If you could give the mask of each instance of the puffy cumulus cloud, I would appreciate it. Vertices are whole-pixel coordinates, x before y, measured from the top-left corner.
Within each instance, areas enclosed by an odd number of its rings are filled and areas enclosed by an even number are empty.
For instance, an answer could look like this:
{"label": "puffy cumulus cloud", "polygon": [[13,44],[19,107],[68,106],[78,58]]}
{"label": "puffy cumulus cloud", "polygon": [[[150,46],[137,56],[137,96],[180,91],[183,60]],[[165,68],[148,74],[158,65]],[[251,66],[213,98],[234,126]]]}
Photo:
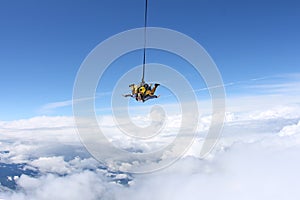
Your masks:
{"label": "puffy cumulus cloud", "polygon": [[61,174],[61,175],[70,173],[69,164],[63,160],[65,159],[61,156],[57,156],[59,157],[41,157],[28,163],[29,164],[34,167],[38,168],[41,172],[45,173],[46,172]]}
{"label": "puffy cumulus cloud", "polygon": [[[252,199],[262,200],[269,199],[300,199],[300,193],[298,187],[300,183],[300,159],[299,106],[292,105],[261,108],[256,110],[248,109],[244,112],[237,112],[229,108],[227,114],[222,136],[213,152],[204,159],[199,159],[200,147],[203,140],[202,135],[197,137],[194,144],[183,158],[170,167],[156,173],[140,175],[135,175],[128,187],[122,186],[108,178],[122,179],[127,177],[126,173],[112,174],[107,170],[99,168],[99,163],[88,156],[84,158],[74,156],[67,159],[68,154],[77,155],[80,151],[76,148],[80,146],[71,123],[66,117],[66,124],[62,123],[63,119],[51,129],[51,124],[41,126],[27,125],[26,130],[22,127],[21,122],[13,122],[19,127],[17,131],[10,122],[2,122],[0,136],[5,139],[0,141],[2,150],[9,150],[9,153],[1,154],[1,161],[14,162],[24,162],[40,171],[42,176],[32,177],[23,174],[17,181],[19,190],[15,191],[0,190],[0,199],[10,199],[14,200],[33,199],[45,200],[50,199],[82,199],[91,200],[95,199],[116,200],[126,199],[130,200],[151,199],[163,200],[168,199],[176,200],[187,199],[210,199],[214,200],[223,199]],[[110,139],[120,146],[146,150],[159,147],[160,143],[169,142],[168,137],[159,137],[147,143],[133,141],[119,134],[116,127],[112,125],[114,121],[111,117],[102,118],[103,127],[110,135]],[[178,127],[180,116],[168,116],[170,123],[165,125],[168,134],[172,134]],[[205,131],[209,128],[210,120],[210,115],[202,115],[199,121],[198,132]],[[128,167],[125,163],[121,163],[121,167]],[[35,138],[40,134],[45,134],[40,138]],[[72,144],[72,148],[62,147]],[[147,120],[145,117],[138,120]]]}
{"label": "puffy cumulus cloud", "polygon": [[283,128],[282,129],[279,133],[279,136],[288,136],[296,134],[300,134],[300,121],[296,124],[286,126]]}
{"label": "puffy cumulus cloud", "polygon": [[298,106],[276,106],[270,109],[259,112],[255,112],[249,115],[251,116],[248,116],[252,119],[271,119],[282,118],[289,119],[300,118],[300,107]]}
{"label": "puffy cumulus cloud", "polygon": [[[296,147],[291,139],[280,139],[277,135],[270,138],[260,139],[254,142],[235,142],[225,150],[219,151],[215,154],[213,159],[209,159],[201,160],[194,157],[186,157],[167,169],[158,173],[139,176],[136,177],[134,185],[117,193],[117,199],[122,199],[122,195],[128,199],[134,200],[143,199],[148,200],[153,199],[161,200],[170,199],[175,200],[190,199],[188,200],[209,199],[215,200],[220,199],[228,199],[232,200],[239,199],[255,199],[259,200],[272,199],[278,200],[285,199],[299,199],[300,193],[298,187],[300,183],[299,166],[300,168],[300,159],[298,155],[300,151],[299,142]],[[289,142],[292,146],[285,146]]]}
{"label": "puffy cumulus cloud", "polygon": [[4,150],[10,153],[0,155],[1,161],[8,163],[27,163],[27,161],[40,157],[61,154],[61,150],[68,151],[65,153],[70,153],[70,149],[74,150],[74,152],[80,148],[83,148],[81,144],[74,125],[73,117],[66,117],[62,116],[54,117],[40,116],[34,118],[9,121],[0,121],[0,126],[1,150]]}
{"label": "puffy cumulus cloud", "polygon": [[51,200],[55,199],[60,200],[70,199],[77,200],[88,199],[86,200],[110,199],[113,195],[110,188],[110,185],[101,174],[95,172],[87,171],[82,171],[82,172],[61,177],[56,175],[50,174],[37,178],[30,177],[26,175],[22,175],[18,181],[18,185],[23,189],[18,192],[7,192],[0,194],[0,198],[6,199],[19,200]]}
{"label": "puffy cumulus cloud", "polygon": [[121,188],[121,184],[126,184],[126,182],[132,178],[129,175],[118,171],[118,173],[110,171],[104,167],[98,162],[92,158],[81,159],[80,157],[75,157],[73,160],[65,161],[61,155],[57,157],[42,157],[30,162],[23,167],[39,171],[38,175],[34,176],[23,174],[15,180],[17,184],[17,190],[11,190],[7,188],[3,188],[0,193],[0,199],[23,200],[31,199],[41,200],[56,199],[60,200],[69,199],[85,199],[89,200],[110,199],[115,195],[112,191]]}
{"label": "puffy cumulus cloud", "polygon": [[[290,106],[282,107],[276,107],[272,109],[244,113],[240,114],[228,113],[224,130],[223,135],[213,152],[209,156],[204,159],[197,158],[200,151],[198,144],[202,142],[200,138],[195,140],[196,145],[192,146],[186,156],[170,167],[157,173],[135,176],[134,183],[128,188],[124,188],[116,191],[116,199],[122,199],[125,195],[127,199],[135,200],[142,199],[148,200],[152,199],[163,200],[167,199],[178,200],[187,199],[191,200],[195,199],[228,199],[232,200],[239,199],[273,199],[277,200],[287,198],[296,200],[300,198],[300,191],[297,189],[300,184],[300,177],[299,173],[300,163],[300,159],[298,155],[300,152],[300,140],[298,106],[294,108]],[[280,137],[277,135],[289,135],[289,137]],[[282,115],[278,114],[280,110],[285,111]],[[265,113],[269,113],[267,118],[263,117]],[[261,114],[256,119],[255,114]]]}
{"label": "puffy cumulus cloud", "polygon": [[79,157],[78,156],[71,160],[66,161],[64,157],[65,156],[54,156],[50,157],[40,157],[27,163],[29,167],[30,166],[35,168],[44,174],[51,173],[52,173],[60,175],[65,175],[79,172],[86,169],[92,170],[96,170],[101,166],[99,162],[92,158],[83,158],[83,159]]}
{"label": "puffy cumulus cloud", "polygon": [[[182,123],[182,116],[177,114],[175,115],[167,115],[165,119],[158,117],[151,118],[150,114],[143,116],[131,116],[131,121],[140,127],[144,127],[150,125],[152,120],[156,121],[157,119],[158,123],[154,122],[154,126],[158,125],[158,128],[156,127],[160,134],[153,134],[152,129],[146,129],[146,132],[137,134],[133,131],[136,131],[135,127],[127,127],[131,124],[125,123],[128,119],[124,119],[125,122],[123,124],[123,118],[119,119],[120,123],[118,127],[112,116],[103,116],[98,119],[101,129],[103,133],[109,141],[118,147],[126,150],[131,149],[134,151],[143,152],[152,152],[157,150],[163,148],[171,143],[179,132],[181,128],[186,129],[190,127],[190,124],[186,123]],[[199,118],[199,124],[198,122],[197,132],[207,132],[210,126],[211,116],[207,115],[201,115]],[[144,136],[152,136],[154,137],[145,138],[141,140],[133,138],[127,135]],[[119,129],[121,128],[127,130],[131,130],[126,135]],[[194,135],[191,133],[186,133],[188,138]],[[160,122],[160,120],[166,120],[162,125]],[[194,116],[188,116],[189,119]],[[184,120],[188,122],[193,120]]]}

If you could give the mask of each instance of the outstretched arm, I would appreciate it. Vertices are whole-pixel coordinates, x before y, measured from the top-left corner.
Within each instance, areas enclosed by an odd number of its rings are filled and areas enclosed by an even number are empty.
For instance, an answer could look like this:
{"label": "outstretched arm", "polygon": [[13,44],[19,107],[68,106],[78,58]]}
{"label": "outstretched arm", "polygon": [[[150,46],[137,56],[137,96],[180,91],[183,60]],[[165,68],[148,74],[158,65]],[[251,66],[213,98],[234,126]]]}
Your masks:
{"label": "outstretched arm", "polygon": [[133,95],[131,94],[124,94],[121,96],[126,97],[133,97]]}

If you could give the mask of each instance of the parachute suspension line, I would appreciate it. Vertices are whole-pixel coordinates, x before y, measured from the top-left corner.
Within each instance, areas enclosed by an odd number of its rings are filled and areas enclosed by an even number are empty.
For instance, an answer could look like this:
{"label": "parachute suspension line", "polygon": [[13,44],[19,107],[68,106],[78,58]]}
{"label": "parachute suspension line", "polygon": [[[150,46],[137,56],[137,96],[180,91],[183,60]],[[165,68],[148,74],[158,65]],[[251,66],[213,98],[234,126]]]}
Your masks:
{"label": "parachute suspension line", "polygon": [[144,42],[143,57],[143,68],[142,77],[142,81],[143,85],[145,83],[144,79],[145,73],[146,55],[146,40],[147,24],[147,14],[148,0],[146,0],[145,6],[145,10],[144,25]]}

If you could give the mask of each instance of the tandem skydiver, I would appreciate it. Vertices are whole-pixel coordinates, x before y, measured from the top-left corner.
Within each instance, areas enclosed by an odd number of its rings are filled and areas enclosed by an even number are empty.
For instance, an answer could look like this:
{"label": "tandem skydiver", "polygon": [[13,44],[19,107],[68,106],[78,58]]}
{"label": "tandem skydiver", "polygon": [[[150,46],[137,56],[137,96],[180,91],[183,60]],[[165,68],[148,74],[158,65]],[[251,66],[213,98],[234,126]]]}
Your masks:
{"label": "tandem skydiver", "polygon": [[141,85],[132,84],[128,86],[131,88],[131,94],[122,95],[125,97],[130,97],[134,98],[138,101],[140,101],[144,102],[150,99],[157,98],[161,97],[154,94],[157,88],[160,84],[156,83],[153,88],[151,88],[152,84],[148,85],[150,84],[144,83],[139,84]]}

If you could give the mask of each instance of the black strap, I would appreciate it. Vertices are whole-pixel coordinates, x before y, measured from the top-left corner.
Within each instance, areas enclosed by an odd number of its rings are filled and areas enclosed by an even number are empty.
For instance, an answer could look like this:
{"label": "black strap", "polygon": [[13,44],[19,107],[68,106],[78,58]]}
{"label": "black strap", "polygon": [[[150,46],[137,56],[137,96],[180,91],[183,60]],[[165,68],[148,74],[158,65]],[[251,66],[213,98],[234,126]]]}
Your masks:
{"label": "black strap", "polygon": [[142,79],[142,83],[145,83],[144,78],[145,74],[145,70],[146,56],[146,34],[147,30],[146,32],[147,26],[147,20],[148,0],[146,0],[145,6],[145,10],[144,25],[144,49],[143,62],[143,66]]}

